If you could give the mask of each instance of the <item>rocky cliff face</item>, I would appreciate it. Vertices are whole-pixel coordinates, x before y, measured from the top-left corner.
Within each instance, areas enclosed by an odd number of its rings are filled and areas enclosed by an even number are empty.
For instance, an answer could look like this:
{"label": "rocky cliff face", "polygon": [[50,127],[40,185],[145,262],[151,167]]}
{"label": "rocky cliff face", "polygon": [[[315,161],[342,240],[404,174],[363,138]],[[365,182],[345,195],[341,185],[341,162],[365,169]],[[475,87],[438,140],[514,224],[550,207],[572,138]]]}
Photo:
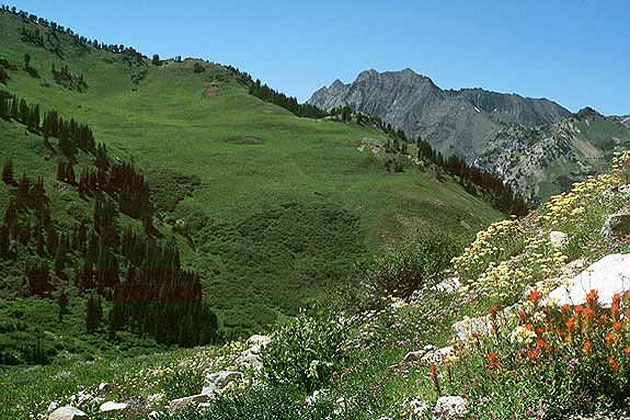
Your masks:
{"label": "rocky cliff face", "polygon": [[474,162],[478,166],[497,174],[506,182],[532,202],[540,201],[550,195],[569,190],[572,184],[588,176],[602,171],[607,168],[615,152],[626,150],[630,147],[630,127],[623,125],[617,117],[606,117],[589,108],[585,108],[575,115],[565,120],[536,127],[527,127],[523,125],[515,125],[503,128],[491,137]]}
{"label": "rocky cliff face", "polygon": [[347,106],[356,111],[375,116],[403,131],[411,138],[421,137],[430,142],[435,149],[447,155],[456,154],[481,167],[496,174],[531,201],[535,202],[568,189],[572,183],[588,175],[605,169],[614,153],[630,146],[630,116],[606,117],[591,108],[585,108],[575,115],[555,102],[545,99],[526,98],[518,95],[492,92],[481,89],[442,90],[429,78],[407,69],[402,71],[380,73],[374,70],[362,72],[353,83],[345,84],[337,80],[329,87],[324,87],[313,94],[308,103],[324,109]]}
{"label": "rocky cliff face", "polygon": [[324,109],[330,109],[346,105],[357,111],[376,116],[402,130],[412,139],[419,135],[430,142],[438,151],[474,159],[478,150],[482,147],[489,137],[495,134],[507,124],[537,125],[560,121],[572,114],[556,103],[543,99],[532,99],[514,95],[491,92],[482,89],[442,90],[429,78],[408,70],[380,73],[374,70],[362,72],[352,84],[345,84],[337,80],[330,87],[319,89],[307,102]]}

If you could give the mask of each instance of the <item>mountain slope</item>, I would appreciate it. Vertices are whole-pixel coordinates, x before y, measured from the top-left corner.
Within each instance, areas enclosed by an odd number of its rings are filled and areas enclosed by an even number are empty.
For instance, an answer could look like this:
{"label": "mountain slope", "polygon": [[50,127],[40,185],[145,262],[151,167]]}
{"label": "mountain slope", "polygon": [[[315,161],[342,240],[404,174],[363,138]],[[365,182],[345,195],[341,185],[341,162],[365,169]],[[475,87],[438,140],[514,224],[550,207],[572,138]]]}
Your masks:
{"label": "mountain slope", "polygon": [[490,138],[489,142],[479,153],[474,164],[497,174],[515,190],[520,192],[528,201],[539,201],[547,197],[570,189],[571,185],[589,175],[594,175],[608,168],[614,154],[627,150],[630,146],[630,129],[621,123],[622,119],[604,116],[587,107],[574,116],[561,122],[548,124],[538,127],[513,126],[502,129]]}
{"label": "mountain slope", "polygon": [[[378,142],[386,140],[382,132],[353,125],[298,118],[283,109],[250,96],[240,74],[227,67],[198,60],[164,61],[157,65],[131,51],[115,53],[93,47],[73,37],[9,13],[0,13],[0,56],[12,65],[7,71],[10,78],[2,89],[16,94],[46,110],[56,108],[63,117],[90,124],[97,141],[106,143],[113,158],[133,160],[147,178],[152,191],[157,229],[178,243],[183,265],[200,273],[205,293],[228,335],[258,330],[311,301],[320,299],[332,286],[343,281],[357,260],[399,241],[409,241],[436,230],[447,230],[457,237],[470,237],[477,229],[502,216],[484,201],[465,192],[454,182],[441,182],[430,172],[409,171],[394,174],[386,173],[382,159],[358,148],[367,139]],[[25,135],[25,128],[14,121],[0,121],[3,140],[14,145],[1,151],[0,158],[12,158],[16,173],[45,177],[46,190],[51,195],[53,214],[62,229],[91,214],[93,202],[80,199],[76,191],[53,178],[58,157],[40,144],[41,137]],[[80,91],[69,82],[53,75],[53,64],[58,72],[66,66],[74,82],[81,78],[88,86]],[[0,188],[0,203],[6,202],[7,188]],[[42,43],[24,33],[42,35]],[[23,64],[25,53],[31,57],[27,69]]]}
{"label": "mountain slope", "polygon": [[506,124],[524,124],[530,126],[559,121],[570,116],[570,112],[559,105],[545,99],[532,99],[519,96],[489,92],[482,89],[443,90],[436,86],[431,79],[407,69],[399,72],[388,72],[380,73],[374,70],[362,72],[353,83],[345,84],[337,80],[328,88],[323,88],[314,93],[307,103],[326,109],[348,106],[354,110],[378,117],[403,131],[412,139],[420,135],[427,140],[440,152],[469,158],[473,157],[489,136],[495,133]]}

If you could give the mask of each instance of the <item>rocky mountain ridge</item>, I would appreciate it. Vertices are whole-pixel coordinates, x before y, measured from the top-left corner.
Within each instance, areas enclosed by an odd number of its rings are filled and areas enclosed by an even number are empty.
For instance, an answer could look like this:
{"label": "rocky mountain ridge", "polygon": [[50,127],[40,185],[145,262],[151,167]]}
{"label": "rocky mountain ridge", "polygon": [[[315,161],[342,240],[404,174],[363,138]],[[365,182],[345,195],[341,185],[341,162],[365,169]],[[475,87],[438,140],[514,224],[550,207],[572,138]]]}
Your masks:
{"label": "rocky mountain ridge", "polygon": [[455,90],[443,90],[427,77],[407,69],[397,72],[363,71],[353,83],[345,84],[338,80],[314,93],[307,103],[327,110],[347,106],[356,111],[377,117],[403,131],[410,139],[421,137],[446,156],[455,155],[465,158],[468,162],[498,175],[531,202],[536,202],[568,189],[573,182],[606,168],[613,153],[623,149],[630,141],[630,116],[605,116],[588,107],[574,114],[560,105],[547,99],[526,98],[519,95],[493,92],[478,88]]}
{"label": "rocky mountain ridge", "polygon": [[324,87],[313,94],[308,103],[327,110],[338,107],[348,106],[354,110],[375,116],[403,131],[410,138],[424,137],[439,151],[445,154],[454,154],[468,158],[475,156],[476,152],[487,138],[508,124],[520,124],[531,126],[560,121],[570,116],[570,111],[547,99],[532,99],[513,94],[503,94],[480,89],[442,90],[432,80],[409,69],[398,72],[379,72],[372,70],[361,72],[353,83],[345,84],[338,80],[329,87]]}

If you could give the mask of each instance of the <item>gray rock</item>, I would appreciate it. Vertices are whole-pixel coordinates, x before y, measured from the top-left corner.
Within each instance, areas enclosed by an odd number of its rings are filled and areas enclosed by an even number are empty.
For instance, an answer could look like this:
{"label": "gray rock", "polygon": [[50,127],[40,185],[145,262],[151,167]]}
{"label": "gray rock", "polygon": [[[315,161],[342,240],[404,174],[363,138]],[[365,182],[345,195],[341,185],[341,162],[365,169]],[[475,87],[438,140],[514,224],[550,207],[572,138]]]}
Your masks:
{"label": "gray rock", "polygon": [[267,345],[271,342],[271,337],[263,335],[252,335],[246,342],[246,343],[249,347],[258,346],[258,348],[261,348]]}
{"label": "gray rock", "polygon": [[210,396],[206,394],[199,394],[195,395],[176,399],[170,401],[169,406],[170,410],[178,410],[189,406],[196,405],[210,401]]}
{"label": "gray rock", "polygon": [[619,214],[609,215],[607,218],[602,228],[601,233],[603,237],[610,240],[617,239],[630,235],[630,214],[624,213],[617,213]]}
{"label": "gray rock", "polygon": [[450,346],[438,349],[431,345],[427,345],[424,349],[417,351],[407,353],[399,365],[403,366],[416,363],[420,365],[427,365],[434,364],[441,365],[447,357],[456,355],[454,347]]}
{"label": "gray rock", "polygon": [[47,409],[47,413],[51,413],[58,408],[59,408],[59,403],[58,403],[54,401],[50,403]]}
{"label": "gray rock", "polygon": [[203,388],[201,394],[212,397],[219,393],[230,383],[242,380],[244,376],[243,373],[236,371],[220,371],[218,372],[211,372],[206,375],[205,383]]}
{"label": "gray rock", "polygon": [[87,414],[76,408],[72,406],[64,406],[56,409],[49,415],[48,420],[88,420],[89,418]]}

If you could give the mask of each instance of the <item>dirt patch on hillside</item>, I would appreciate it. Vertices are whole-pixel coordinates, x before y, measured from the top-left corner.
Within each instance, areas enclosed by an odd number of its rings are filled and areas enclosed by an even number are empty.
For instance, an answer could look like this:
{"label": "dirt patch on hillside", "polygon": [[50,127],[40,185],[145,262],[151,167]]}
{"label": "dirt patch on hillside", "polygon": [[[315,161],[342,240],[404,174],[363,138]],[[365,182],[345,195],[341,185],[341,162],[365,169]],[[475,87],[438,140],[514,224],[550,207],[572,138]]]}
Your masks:
{"label": "dirt patch on hillside", "polygon": [[205,97],[209,98],[214,96],[218,94],[219,92],[219,88],[215,86],[210,86],[212,87],[206,87],[204,91],[204,93]]}
{"label": "dirt patch on hillside", "polygon": [[263,139],[259,137],[251,136],[247,136],[245,137],[240,137],[230,138],[229,141],[230,143],[239,144],[261,144],[263,143]]}

